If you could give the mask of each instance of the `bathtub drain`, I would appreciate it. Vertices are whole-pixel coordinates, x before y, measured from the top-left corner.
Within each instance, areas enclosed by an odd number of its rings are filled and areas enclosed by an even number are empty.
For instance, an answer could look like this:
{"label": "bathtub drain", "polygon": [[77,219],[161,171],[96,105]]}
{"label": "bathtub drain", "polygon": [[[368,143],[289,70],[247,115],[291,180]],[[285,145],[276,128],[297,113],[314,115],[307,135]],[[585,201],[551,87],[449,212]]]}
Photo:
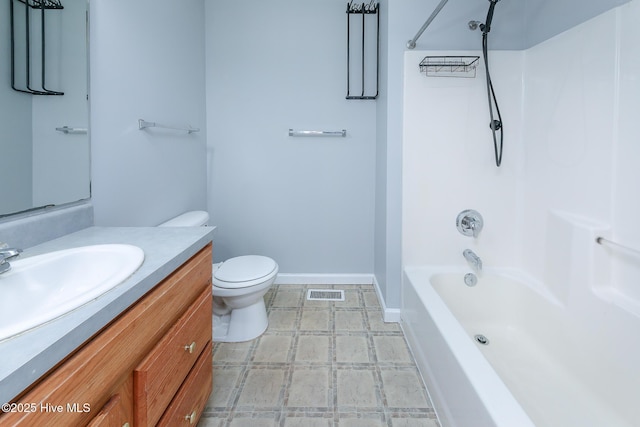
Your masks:
{"label": "bathtub drain", "polygon": [[489,344],[489,340],[485,336],[481,334],[478,334],[474,336],[474,337],[477,342],[483,345],[487,345]]}
{"label": "bathtub drain", "polygon": [[475,274],[471,273],[467,273],[464,277],[464,281],[467,286],[472,287],[476,285],[477,283],[477,277]]}

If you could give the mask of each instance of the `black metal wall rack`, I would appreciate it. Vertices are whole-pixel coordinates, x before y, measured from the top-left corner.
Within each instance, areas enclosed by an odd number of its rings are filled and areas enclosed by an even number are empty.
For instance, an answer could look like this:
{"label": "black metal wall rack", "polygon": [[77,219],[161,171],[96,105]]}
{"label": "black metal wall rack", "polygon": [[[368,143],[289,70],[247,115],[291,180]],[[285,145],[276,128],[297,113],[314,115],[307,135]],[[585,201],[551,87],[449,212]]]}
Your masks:
{"label": "black metal wall rack", "polygon": [[[347,88],[346,99],[371,100],[376,99],[378,95],[379,79],[379,54],[380,40],[379,31],[380,23],[379,4],[371,0],[370,3],[354,3],[353,0],[347,4]],[[366,94],[366,87],[367,65],[374,61],[366,62],[365,57],[366,45],[367,37],[372,38],[371,33],[375,39],[375,85],[373,89],[375,93]],[[359,94],[352,94],[351,81],[352,44],[356,45],[355,48],[360,50],[360,71],[359,76],[361,85]],[[361,39],[352,41],[351,32],[352,19],[360,21],[358,23],[362,26]],[[369,29],[374,23],[375,25],[375,32]],[[358,76],[357,71],[354,77]]]}
{"label": "black metal wall rack", "polygon": [[[46,43],[45,20],[46,11],[53,10],[62,10],[64,8],[59,0],[10,0],[11,44],[11,84],[13,89],[17,91],[34,95],[64,95],[64,92],[51,90],[46,87]],[[40,13],[41,34],[40,49],[41,64],[40,79],[40,88],[35,88],[31,87],[31,53],[32,49],[31,30],[31,12]],[[18,3],[18,7],[24,6],[24,40],[24,50],[20,53],[20,57],[24,53],[24,58],[25,78],[24,87],[18,87],[19,83],[16,83],[16,61],[18,54],[16,45],[20,31],[17,27],[16,7],[15,3]]]}

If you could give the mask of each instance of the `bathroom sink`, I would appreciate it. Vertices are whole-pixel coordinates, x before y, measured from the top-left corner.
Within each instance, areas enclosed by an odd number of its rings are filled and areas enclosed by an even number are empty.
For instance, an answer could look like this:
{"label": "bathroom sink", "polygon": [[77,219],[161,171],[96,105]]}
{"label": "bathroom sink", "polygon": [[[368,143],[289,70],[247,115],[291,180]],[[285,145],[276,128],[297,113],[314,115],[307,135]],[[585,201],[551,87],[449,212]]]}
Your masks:
{"label": "bathroom sink", "polygon": [[52,252],[27,258],[10,260],[11,270],[0,275],[0,340],[6,339],[57,318],[95,299],[124,281],[139,268],[145,258],[143,250],[135,246],[123,244],[106,244],[80,247]]}

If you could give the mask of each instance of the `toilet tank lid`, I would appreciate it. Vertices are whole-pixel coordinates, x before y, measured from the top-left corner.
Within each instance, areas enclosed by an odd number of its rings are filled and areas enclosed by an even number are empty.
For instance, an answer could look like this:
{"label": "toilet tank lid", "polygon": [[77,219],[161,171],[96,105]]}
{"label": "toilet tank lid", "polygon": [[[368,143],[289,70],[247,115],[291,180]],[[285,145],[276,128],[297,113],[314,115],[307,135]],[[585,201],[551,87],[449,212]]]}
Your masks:
{"label": "toilet tank lid", "polygon": [[161,227],[195,227],[207,225],[209,218],[208,212],[204,211],[191,211],[182,214],[159,225]]}

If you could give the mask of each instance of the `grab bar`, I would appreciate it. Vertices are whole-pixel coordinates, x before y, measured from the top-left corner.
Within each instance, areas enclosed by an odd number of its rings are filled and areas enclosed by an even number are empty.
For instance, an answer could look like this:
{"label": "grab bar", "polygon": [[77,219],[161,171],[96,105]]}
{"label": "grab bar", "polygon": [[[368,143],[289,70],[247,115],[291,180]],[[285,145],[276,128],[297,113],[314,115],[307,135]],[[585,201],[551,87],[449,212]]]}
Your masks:
{"label": "grab bar", "polygon": [[85,128],[80,128],[65,126],[61,127],[56,127],[55,130],[61,132],[65,134],[87,134],[89,129]]}
{"label": "grab bar", "polygon": [[139,125],[139,129],[142,130],[148,128],[153,127],[172,130],[185,131],[189,134],[200,131],[199,128],[186,127],[188,128],[167,126],[153,122],[149,122],[142,119],[138,120]]}
{"label": "grab bar", "polygon": [[640,256],[640,251],[621,244],[616,242],[614,242],[603,237],[598,237],[595,239],[597,244],[606,245],[622,249],[633,254],[637,256]]}
{"label": "grab bar", "polygon": [[295,137],[316,136],[342,137],[346,137],[347,132],[345,128],[339,131],[328,131],[306,130],[298,130],[296,131],[290,128],[289,131],[289,136]]}
{"label": "grab bar", "polygon": [[430,16],[417,33],[414,38],[407,42],[407,49],[414,49],[416,46],[416,42],[429,25],[442,9],[449,0],[441,0],[441,2],[437,5],[435,9]]}

